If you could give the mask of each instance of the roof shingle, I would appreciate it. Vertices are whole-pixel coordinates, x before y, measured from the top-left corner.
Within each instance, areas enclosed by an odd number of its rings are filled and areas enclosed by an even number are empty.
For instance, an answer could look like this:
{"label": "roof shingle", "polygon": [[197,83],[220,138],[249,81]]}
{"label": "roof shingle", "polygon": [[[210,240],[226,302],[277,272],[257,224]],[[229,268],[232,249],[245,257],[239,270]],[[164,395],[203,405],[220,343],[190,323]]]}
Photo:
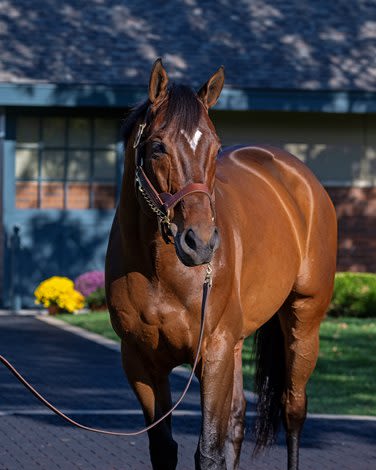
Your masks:
{"label": "roof shingle", "polygon": [[121,85],[144,85],[148,83],[150,68],[156,57],[162,56],[171,77],[198,85],[223,63],[226,68],[226,84],[232,87],[331,90],[376,90],[376,0],[317,0],[313,2],[306,0],[180,0],[171,1],[107,0],[65,0],[0,0],[0,82],[43,83],[77,83]]}

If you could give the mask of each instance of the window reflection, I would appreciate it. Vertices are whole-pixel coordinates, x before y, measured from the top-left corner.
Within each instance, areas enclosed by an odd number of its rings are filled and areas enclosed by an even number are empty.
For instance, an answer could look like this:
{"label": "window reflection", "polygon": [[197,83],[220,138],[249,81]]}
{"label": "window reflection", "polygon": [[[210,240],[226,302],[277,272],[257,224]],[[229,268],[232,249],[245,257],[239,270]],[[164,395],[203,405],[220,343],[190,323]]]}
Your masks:
{"label": "window reflection", "polygon": [[44,146],[47,147],[65,147],[66,129],[66,122],[65,118],[59,117],[51,117],[43,119],[43,129],[42,133]]}
{"label": "window reflection", "polygon": [[68,167],[67,180],[88,180],[90,173],[90,155],[89,151],[81,150],[77,150],[73,151],[68,151]]}
{"label": "window reflection", "polygon": [[95,152],[94,161],[94,167],[93,176],[94,180],[114,180],[115,176],[116,165],[116,152],[111,150],[103,151],[99,150]]}
{"label": "window reflection", "polygon": [[43,152],[42,161],[42,173],[41,175],[43,179],[64,179],[64,164],[65,154],[63,150],[47,150]]}
{"label": "window reflection", "polygon": [[16,179],[38,179],[38,150],[29,148],[22,148],[16,150]]}
{"label": "window reflection", "polygon": [[39,208],[70,209],[113,208],[115,204],[116,156],[116,143],[119,125],[116,119],[106,118],[51,116],[22,116],[17,119],[16,144],[16,207],[20,209]]}
{"label": "window reflection", "polygon": [[68,133],[68,147],[90,147],[91,142],[90,141],[91,132],[90,131],[90,120],[88,119],[77,118],[73,118],[69,120]]}

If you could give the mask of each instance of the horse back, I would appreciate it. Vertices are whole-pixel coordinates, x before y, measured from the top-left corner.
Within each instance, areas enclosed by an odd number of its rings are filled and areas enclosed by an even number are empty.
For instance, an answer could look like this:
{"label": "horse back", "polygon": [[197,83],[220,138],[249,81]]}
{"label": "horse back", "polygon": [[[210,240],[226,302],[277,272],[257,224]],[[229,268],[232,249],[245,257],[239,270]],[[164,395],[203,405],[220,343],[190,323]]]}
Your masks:
{"label": "horse back", "polygon": [[[252,202],[256,202],[258,206],[265,206],[265,210],[269,211],[271,206],[271,199],[278,200],[281,211],[289,220],[293,229],[299,249],[302,255],[306,254],[309,243],[309,237],[316,228],[312,226],[317,216],[325,219],[327,231],[331,232],[335,227],[336,223],[334,207],[326,191],[311,171],[305,164],[285,150],[266,145],[264,146],[239,146],[227,148],[218,156],[217,175],[217,182],[219,189],[219,199],[239,199],[241,204],[252,208]],[[267,199],[258,198],[257,192],[261,188],[268,188],[271,198]],[[317,227],[325,232],[325,227]],[[234,202],[235,206],[240,202]]]}

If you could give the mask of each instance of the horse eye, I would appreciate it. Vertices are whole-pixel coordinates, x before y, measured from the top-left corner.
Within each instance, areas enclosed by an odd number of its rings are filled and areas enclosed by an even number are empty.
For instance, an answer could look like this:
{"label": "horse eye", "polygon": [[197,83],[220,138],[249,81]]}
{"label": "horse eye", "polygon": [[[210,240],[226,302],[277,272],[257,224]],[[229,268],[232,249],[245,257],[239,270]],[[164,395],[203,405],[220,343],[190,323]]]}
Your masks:
{"label": "horse eye", "polygon": [[156,141],[152,143],[152,154],[157,157],[162,155],[166,153],[166,149],[163,143],[159,141]]}

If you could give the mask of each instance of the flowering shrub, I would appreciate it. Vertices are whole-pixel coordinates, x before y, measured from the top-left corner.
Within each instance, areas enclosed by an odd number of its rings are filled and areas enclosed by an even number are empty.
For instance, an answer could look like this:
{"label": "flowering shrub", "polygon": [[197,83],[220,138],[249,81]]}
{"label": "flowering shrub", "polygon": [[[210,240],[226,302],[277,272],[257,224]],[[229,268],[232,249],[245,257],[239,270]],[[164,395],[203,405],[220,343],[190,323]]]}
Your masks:
{"label": "flowering shrub", "polygon": [[75,287],[82,295],[86,297],[93,292],[100,288],[104,288],[104,273],[101,271],[91,271],[83,274],[78,277],[75,281]]}
{"label": "flowering shrub", "polygon": [[106,301],[105,290],[103,287],[96,290],[87,296],[85,299],[87,306],[92,310],[104,310],[108,307],[106,307]]}
{"label": "flowering shrub", "polygon": [[74,289],[74,283],[69,278],[54,276],[39,284],[39,285],[34,292],[36,298],[35,303],[40,304],[47,308],[55,306],[62,311],[73,312],[84,307],[84,298],[81,293]]}

